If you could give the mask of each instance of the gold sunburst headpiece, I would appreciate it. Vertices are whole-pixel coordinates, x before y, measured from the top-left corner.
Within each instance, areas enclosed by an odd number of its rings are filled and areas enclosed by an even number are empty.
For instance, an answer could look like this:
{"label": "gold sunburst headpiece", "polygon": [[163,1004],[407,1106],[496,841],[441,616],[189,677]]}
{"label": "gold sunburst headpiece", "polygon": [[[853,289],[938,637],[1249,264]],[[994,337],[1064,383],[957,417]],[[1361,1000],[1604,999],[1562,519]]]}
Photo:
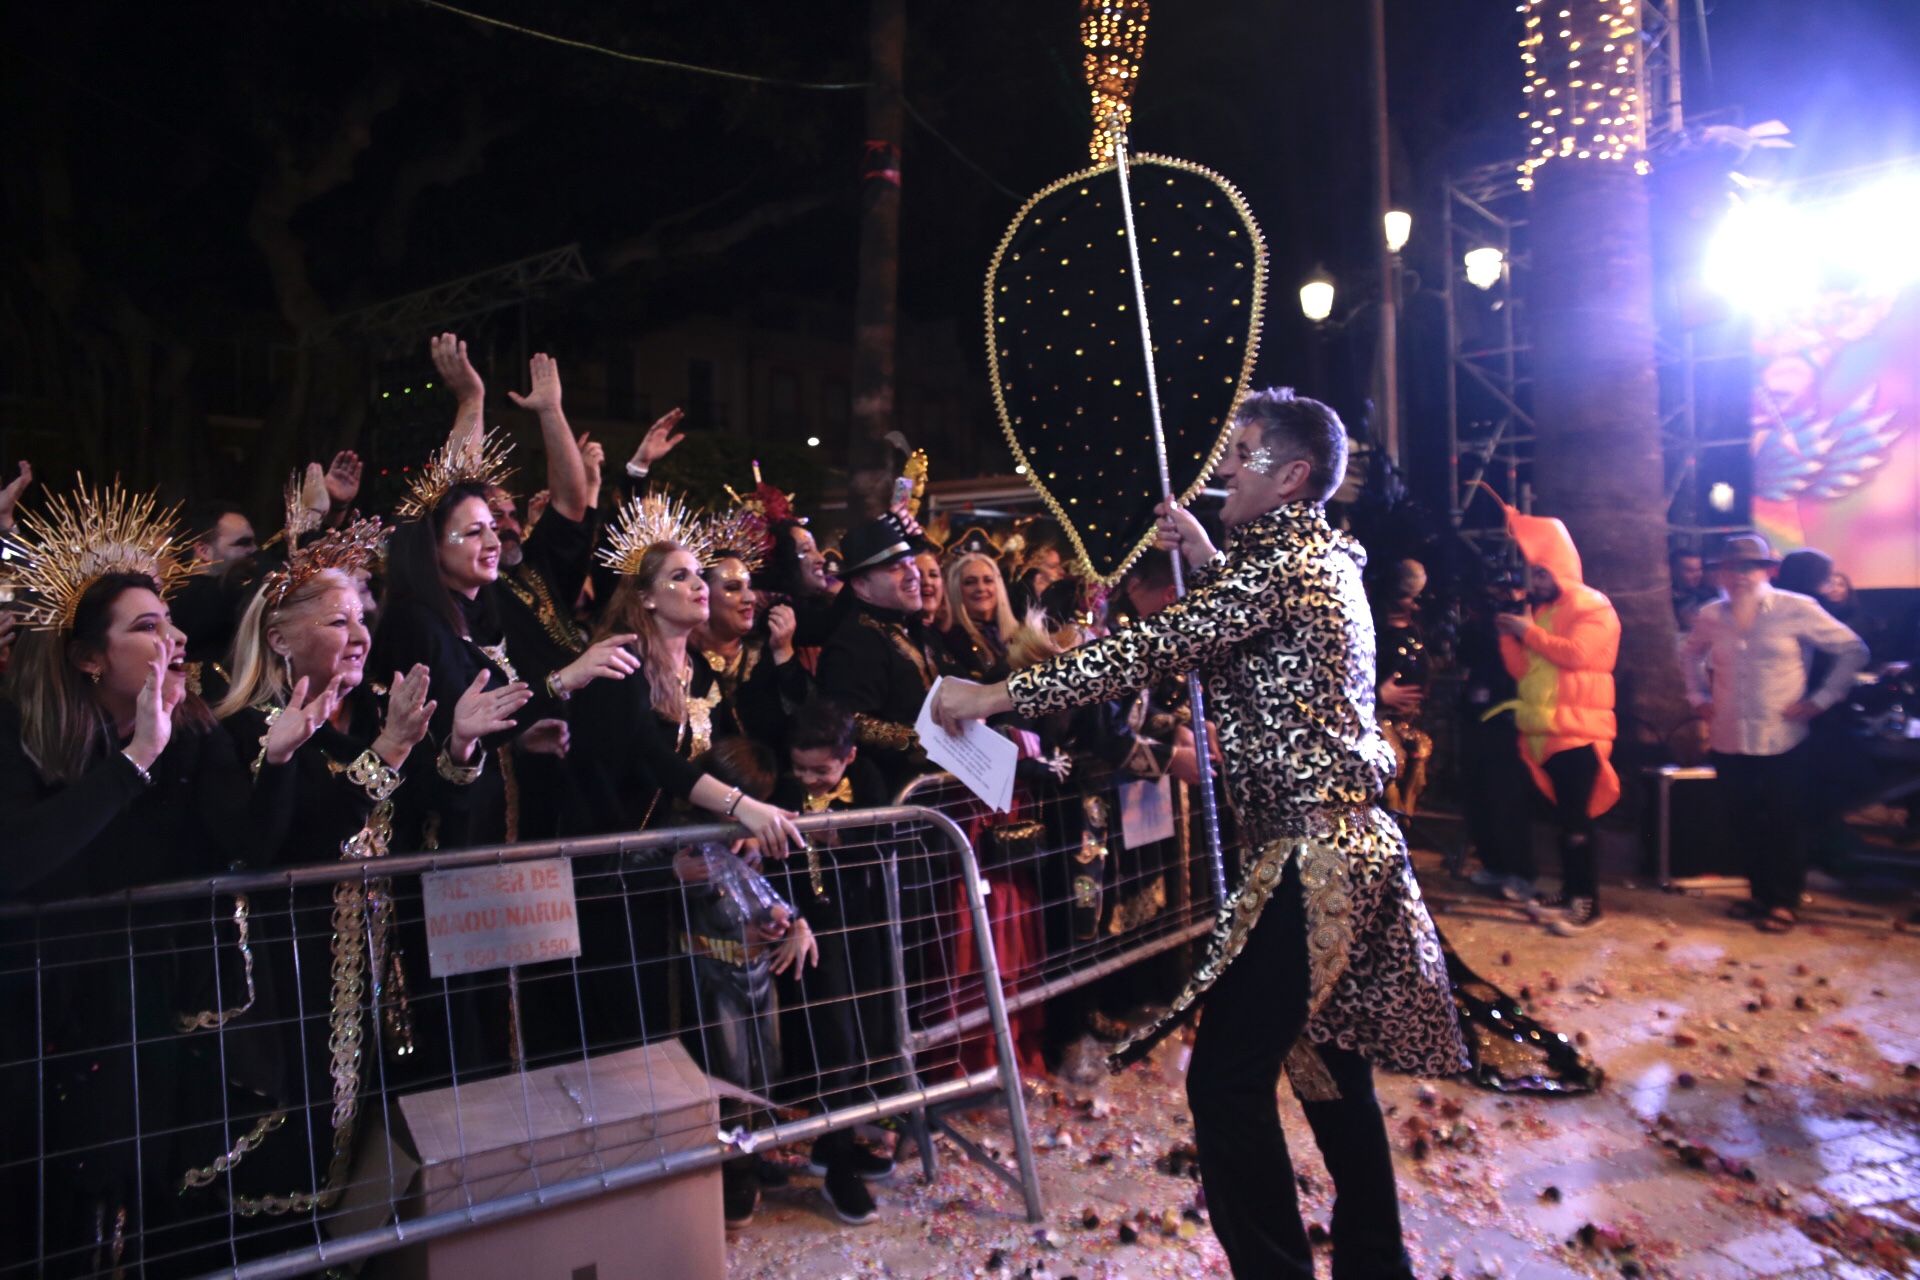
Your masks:
{"label": "gold sunburst headpiece", "polygon": [[624,576],[630,576],[638,572],[641,560],[648,548],[660,542],[676,543],[691,553],[704,566],[709,562],[716,547],[711,523],[692,510],[680,498],[652,493],[628,499],[617,513],[608,530],[605,544],[597,553],[600,561]]}
{"label": "gold sunburst headpiece", "polygon": [[[741,560],[751,574],[759,572],[766,563],[771,536],[765,516],[745,506],[737,506],[724,513],[709,517],[702,521],[712,549],[711,558],[716,560],[723,552]],[[710,563],[710,557],[702,557],[703,566]]]}
{"label": "gold sunburst headpiece", "polygon": [[387,532],[377,517],[356,520],[341,528],[330,532],[306,546],[290,546],[286,564],[266,575],[261,586],[274,608],[278,608],[292,592],[324,570],[339,569],[350,574],[368,568],[378,555]]}
{"label": "gold sunburst headpiece", "polygon": [[36,630],[70,631],[82,596],[94,582],[112,573],[137,573],[153,578],[165,598],[193,571],[182,552],[178,504],[162,509],[153,495],[132,493],[116,482],[101,491],[92,491],[78,475],[73,493],[50,496],[43,511],[21,510],[16,531],[5,538],[6,564],[0,575],[19,595],[21,624]]}
{"label": "gold sunburst headpiece", "polygon": [[476,429],[434,453],[420,470],[408,480],[407,494],[396,507],[396,517],[401,520],[419,519],[432,512],[454,486],[467,483],[491,486],[503,484],[515,471],[506,462],[514,446],[499,427],[482,434]]}

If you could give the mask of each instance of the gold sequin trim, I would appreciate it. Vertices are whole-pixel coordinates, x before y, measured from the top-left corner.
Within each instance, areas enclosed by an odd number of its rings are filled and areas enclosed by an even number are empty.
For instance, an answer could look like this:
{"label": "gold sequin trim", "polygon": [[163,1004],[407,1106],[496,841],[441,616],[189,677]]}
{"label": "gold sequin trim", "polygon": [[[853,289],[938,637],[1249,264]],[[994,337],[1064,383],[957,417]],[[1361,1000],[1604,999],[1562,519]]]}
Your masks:
{"label": "gold sequin trim", "polygon": [[503,575],[500,580],[514,597],[533,613],[548,638],[565,651],[577,655],[584,651],[585,644],[578,630],[568,621],[563,619],[542,575],[523,564]]}
{"label": "gold sequin trim", "polygon": [[203,1011],[192,1015],[182,1014],[176,1015],[176,1030],[183,1033],[218,1028],[249,1010],[255,1001],[254,961],[250,946],[249,899],[245,894],[235,894],[232,916],[236,932],[236,945],[242,959],[245,999],[239,1006],[223,1011]]}
{"label": "gold sequin trim", "polygon": [[917,745],[917,736],[911,726],[860,713],[854,716],[856,741],[859,745],[897,750],[908,750]]}

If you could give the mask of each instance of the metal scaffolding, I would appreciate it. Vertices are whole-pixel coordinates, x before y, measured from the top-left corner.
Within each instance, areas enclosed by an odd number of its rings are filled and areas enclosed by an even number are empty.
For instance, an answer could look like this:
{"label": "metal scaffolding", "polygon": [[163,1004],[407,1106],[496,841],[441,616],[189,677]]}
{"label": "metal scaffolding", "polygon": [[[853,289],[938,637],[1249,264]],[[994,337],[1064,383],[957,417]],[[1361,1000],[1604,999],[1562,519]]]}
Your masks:
{"label": "metal scaffolding", "polygon": [[453,328],[462,322],[592,281],[578,243],[574,243],[332,317],[302,334],[302,345],[313,346],[337,339],[356,338],[376,347],[396,342],[416,345],[422,335]]}
{"label": "metal scaffolding", "polygon": [[[1448,182],[1443,203],[1444,286],[1448,363],[1445,390],[1448,427],[1449,505],[1452,526],[1471,541],[1504,528],[1497,510],[1484,503],[1469,515],[1476,486],[1483,481],[1508,502],[1525,511],[1529,506],[1535,425],[1532,408],[1531,336],[1526,309],[1529,264],[1525,195],[1516,183],[1517,161],[1483,166]],[[1484,290],[1465,281],[1458,266],[1469,251],[1488,247],[1500,249],[1504,264],[1498,280]]]}

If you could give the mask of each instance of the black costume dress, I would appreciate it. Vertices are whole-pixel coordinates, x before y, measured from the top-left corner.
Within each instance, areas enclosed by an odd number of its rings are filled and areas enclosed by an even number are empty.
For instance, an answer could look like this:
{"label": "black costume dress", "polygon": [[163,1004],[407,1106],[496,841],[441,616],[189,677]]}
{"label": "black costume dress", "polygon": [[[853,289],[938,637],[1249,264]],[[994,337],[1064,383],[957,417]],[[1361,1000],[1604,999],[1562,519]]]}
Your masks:
{"label": "black costume dress", "polygon": [[[272,1061],[239,1038],[230,1038],[224,1059],[213,1031],[254,1004],[262,984],[240,957],[234,898],[210,895],[143,905],[117,905],[12,918],[0,925],[0,1013],[10,1030],[0,1065],[8,1099],[39,1101],[17,1107],[0,1143],[7,1176],[24,1221],[44,1224],[44,1250],[31,1227],[5,1233],[4,1251],[43,1255],[49,1275],[84,1271],[117,1255],[129,1265],[144,1256],[153,1275],[205,1269],[188,1258],[225,1224],[195,1219],[206,1207],[182,1199],[182,1177],[222,1153],[221,1112],[270,1093]],[[0,829],[8,833],[0,880],[13,903],[87,897],[240,868],[279,843],[288,813],[290,769],[266,769],[254,788],[225,734],[177,725],[145,783],[115,743],[72,784],[48,784],[25,751],[16,709],[0,702]],[[45,1151],[44,1201],[35,1212],[34,1156]],[[35,1042],[44,1068],[36,1079]]]}

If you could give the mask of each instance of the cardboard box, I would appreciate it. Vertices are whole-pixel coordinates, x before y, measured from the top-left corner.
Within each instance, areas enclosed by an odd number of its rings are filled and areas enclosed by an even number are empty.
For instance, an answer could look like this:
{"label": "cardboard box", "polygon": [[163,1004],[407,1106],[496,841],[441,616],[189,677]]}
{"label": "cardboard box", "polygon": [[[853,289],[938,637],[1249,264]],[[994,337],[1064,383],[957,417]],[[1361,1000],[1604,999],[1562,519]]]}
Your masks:
{"label": "cardboard box", "polygon": [[[719,1124],[715,1091],[678,1042],[668,1041],[574,1063],[403,1097],[398,1102],[419,1168],[403,1216],[431,1214],[614,1169],[706,1144]],[[725,1247],[718,1166],[527,1214],[498,1224],[420,1243],[396,1256],[382,1274],[469,1280],[498,1277],[612,1280],[665,1276],[721,1280],[725,1271]]]}

